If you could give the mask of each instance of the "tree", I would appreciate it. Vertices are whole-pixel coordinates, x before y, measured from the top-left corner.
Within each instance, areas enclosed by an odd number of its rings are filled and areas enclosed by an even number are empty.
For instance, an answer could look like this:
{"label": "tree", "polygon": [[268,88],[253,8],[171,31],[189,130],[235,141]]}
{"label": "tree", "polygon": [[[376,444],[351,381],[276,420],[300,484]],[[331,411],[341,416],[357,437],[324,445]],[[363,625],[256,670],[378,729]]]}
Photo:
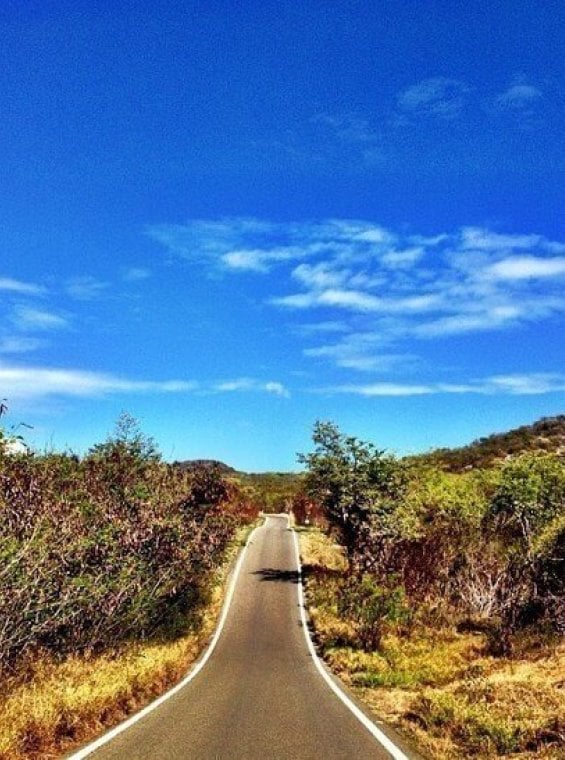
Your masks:
{"label": "tree", "polygon": [[112,457],[118,455],[126,456],[136,461],[143,463],[157,462],[161,459],[161,455],[154,439],[143,432],[137,419],[124,410],[116,421],[113,434],[109,435],[105,442],[95,445],[88,454],[95,457]]}
{"label": "tree", "polygon": [[113,434],[109,435],[105,442],[95,445],[88,453],[87,462],[95,464],[103,460],[105,477],[115,497],[127,509],[137,509],[137,502],[147,499],[151,469],[159,463],[161,455],[153,438],[143,433],[137,420],[127,412],[122,412],[117,420]]}
{"label": "tree", "polygon": [[315,452],[308,454],[299,454],[298,460],[307,467],[306,486],[307,492],[322,505],[329,523],[338,533],[341,541],[346,550],[351,570],[374,564],[378,556],[377,544],[393,532],[391,517],[398,503],[398,499],[404,484],[403,469],[393,457],[377,450],[375,446],[352,437],[343,435],[334,423],[318,421],[314,426],[313,437]]}

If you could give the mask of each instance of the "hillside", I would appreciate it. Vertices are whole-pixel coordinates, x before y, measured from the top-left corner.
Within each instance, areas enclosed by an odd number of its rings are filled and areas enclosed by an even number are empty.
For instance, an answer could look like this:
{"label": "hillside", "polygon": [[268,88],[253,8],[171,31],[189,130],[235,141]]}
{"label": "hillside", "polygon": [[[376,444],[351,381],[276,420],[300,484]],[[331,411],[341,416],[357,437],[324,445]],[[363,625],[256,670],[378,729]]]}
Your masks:
{"label": "hillside", "polygon": [[415,458],[438,466],[445,470],[453,472],[488,466],[524,452],[565,452],[565,414],[552,417],[543,418],[532,424],[519,427],[503,433],[496,433],[476,440],[464,447],[437,449]]}
{"label": "hillside", "polygon": [[241,472],[218,460],[201,459],[174,462],[175,466],[183,470],[192,471],[203,468],[212,470],[236,483],[245,490],[246,495],[263,510],[267,512],[279,512],[287,510],[290,502],[301,486],[301,477],[298,473],[288,472],[273,472],[251,473]]}
{"label": "hillside", "polygon": [[208,459],[194,459],[174,462],[174,466],[190,471],[201,469],[212,469],[225,476],[233,476],[238,472],[232,467],[218,460]]}

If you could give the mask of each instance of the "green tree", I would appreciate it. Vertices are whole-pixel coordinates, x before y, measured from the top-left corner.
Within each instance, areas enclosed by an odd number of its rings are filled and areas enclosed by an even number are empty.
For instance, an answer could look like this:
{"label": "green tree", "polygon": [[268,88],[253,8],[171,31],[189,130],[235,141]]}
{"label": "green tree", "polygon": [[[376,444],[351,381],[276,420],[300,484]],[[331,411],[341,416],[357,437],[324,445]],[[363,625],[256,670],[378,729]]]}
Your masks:
{"label": "green tree", "polygon": [[106,458],[118,455],[125,456],[141,463],[157,462],[161,460],[161,455],[154,439],[143,432],[137,419],[124,410],[118,418],[115,424],[114,430],[103,443],[97,444],[89,451],[89,455],[99,458]]}
{"label": "green tree", "polygon": [[306,484],[307,492],[320,503],[332,528],[338,532],[341,542],[345,548],[351,569],[372,564],[378,554],[376,545],[394,532],[392,517],[404,485],[403,469],[393,457],[378,449],[373,445],[343,434],[334,423],[318,421],[314,426],[313,437],[315,452],[307,454],[299,454],[298,460],[307,467]]}

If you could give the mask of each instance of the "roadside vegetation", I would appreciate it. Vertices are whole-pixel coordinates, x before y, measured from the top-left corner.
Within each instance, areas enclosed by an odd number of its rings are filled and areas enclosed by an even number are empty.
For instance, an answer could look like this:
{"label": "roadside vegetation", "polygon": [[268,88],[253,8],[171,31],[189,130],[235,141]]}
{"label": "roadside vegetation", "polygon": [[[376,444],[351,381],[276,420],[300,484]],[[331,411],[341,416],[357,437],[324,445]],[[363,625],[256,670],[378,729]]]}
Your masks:
{"label": "roadside vegetation", "polygon": [[177,680],[197,655],[212,630],[221,605],[223,582],[229,561],[257,514],[257,506],[212,466],[187,470],[163,463],[155,443],[141,432],[135,420],[125,413],[107,441],[93,447],[83,459],[69,454],[10,454],[9,436],[0,433],[0,676],[3,686],[0,696],[0,759],[7,760],[24,757],[55,755],[71,744],[112,724]]}
{"label": "roadside vegetation", "polygon": [[305,490],[295,498],[295,520],[307,528],[300,530],[307,598],[317,643],[329,664],[377,713],[410,734],[428,756],[440,759],[502,756],[559,758],[565,755],[565,588],[565,470],[562,453],[537,450],[502,458],[493,465],[448,472],[427,457],[398,460],[368,444],[344,435],[331,423],[317,423],[314,432],[314,452],[300,457],[306,468]]}

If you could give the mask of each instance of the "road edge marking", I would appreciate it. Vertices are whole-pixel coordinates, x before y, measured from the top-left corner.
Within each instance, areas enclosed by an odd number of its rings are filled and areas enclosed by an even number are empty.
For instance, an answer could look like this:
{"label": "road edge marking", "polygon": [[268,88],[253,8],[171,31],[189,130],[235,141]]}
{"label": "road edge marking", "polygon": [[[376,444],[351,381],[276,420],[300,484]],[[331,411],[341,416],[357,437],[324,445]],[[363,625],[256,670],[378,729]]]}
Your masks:
{"label": "road edge marking", "polygon": [[215,649],[224,627],[231,605],[242,566],[249,547],[256,532],[266,524],[266,515],[264,521],[253,529],[248,537],[236,563],[223,606],[219,621],[209,645],[202,656],[184,678],[173,687],[140,710],[81,749],[70,755],[66,756],[68,760],[82,760],[111,741],[150,713],[180,691],[194,679],[204,667]]}
{"label": "road edge marking", "polygon": [[306,609],[303,585],[302,567],[296,530],[291,526],[289,516],[287,525],[292,532],[296,560],[298,571],[298,581],[297,585],[300,614],[301,621],[308,649],[319,673],[333,692],[358,720],[372,735],[383,748],[396,760],[409,760],[408,756],[393,743],[391,739],[370,720],[330,676],[317,653],[312,640],[306,616]]}

